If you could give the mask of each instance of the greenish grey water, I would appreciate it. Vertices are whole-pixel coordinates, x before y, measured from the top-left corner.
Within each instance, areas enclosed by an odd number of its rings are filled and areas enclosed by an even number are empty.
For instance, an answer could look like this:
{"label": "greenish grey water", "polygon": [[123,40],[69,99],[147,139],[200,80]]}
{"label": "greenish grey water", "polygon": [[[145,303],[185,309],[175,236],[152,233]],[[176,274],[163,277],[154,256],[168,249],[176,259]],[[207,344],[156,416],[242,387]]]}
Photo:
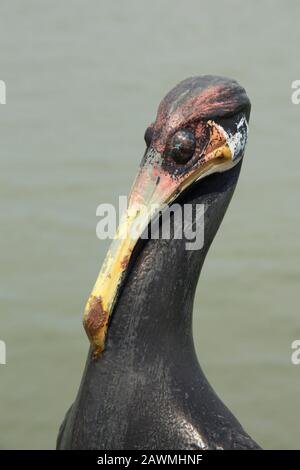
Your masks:
{"label": "greenish grey water", "polygon": [[127,193],[144,149],[143,130],[153,120],[159,99],[177,82],[191,74],[213,73],[235,77],[245,86],[253,104],[250,139],[238,187],[227,215],[208,256],[198,288],[194,316],[195,341],[201,363],[215,389],[253,437],[265,448],[300,448],[300,366],[291,365],[291,341],[300,338],[299,311],[299,144],[300,107],[291,104],[291,82],[299,77],[299,23],[300,6],[298,1],[224,2],[191,1],[183,2],[134,1],[46,2],[16,0],[2,3],[0,25],[0,78],[7,83],[7,104],[0,106],[1,170],[1,305],[0,338],[7,343],[7,366],[0,366],[0,448],[53,448],[59,425],[78,388],[89,344],[81,327],[82,310],[109,244],[95,239],[96,207],[101,202],[116,203],[118,195]]}

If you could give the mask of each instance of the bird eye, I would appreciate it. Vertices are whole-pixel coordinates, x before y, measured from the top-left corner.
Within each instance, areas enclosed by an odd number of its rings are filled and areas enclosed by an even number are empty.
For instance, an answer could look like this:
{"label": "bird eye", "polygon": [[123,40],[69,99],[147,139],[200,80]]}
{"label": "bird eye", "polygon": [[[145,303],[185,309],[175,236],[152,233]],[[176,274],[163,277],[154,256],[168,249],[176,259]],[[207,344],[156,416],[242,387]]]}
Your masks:
{"label": "bird eye", "polygon": [[166,150],[166,155],[170,158],[172,158],[175,162],[179,164],[183,164],[190,160],[194,153],[196,147],[196,143],[194,133],[190,130],[179,130],[173,135],[167,145]]}
{"label": "bird eye", "polygon": [[144,135],[144,139],[147,146],[148,148],[150,145],[152,140],[153,134],[153,130],[152,126],[149,126],[146,130]]}

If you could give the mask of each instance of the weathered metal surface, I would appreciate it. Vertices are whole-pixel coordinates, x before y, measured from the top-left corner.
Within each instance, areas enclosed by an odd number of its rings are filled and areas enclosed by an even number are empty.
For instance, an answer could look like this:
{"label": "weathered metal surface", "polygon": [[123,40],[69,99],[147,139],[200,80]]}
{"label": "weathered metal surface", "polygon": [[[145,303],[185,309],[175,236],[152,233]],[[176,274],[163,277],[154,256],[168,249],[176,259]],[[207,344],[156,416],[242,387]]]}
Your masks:
{"label": "weathered metal surface", "polygon": [[[180,204],[204,204],[204,246],[198,251],[186,251],[185,238],[177,239],[172,231],[170,239],[152,239],[142,243],[129,239],[115,241],[87,308],[88,331],[94,344],[103,352],[97,360],[93,359],[94,348],[91,348],[78,394],[61,427],[57,445],[58,449],[176,449],[253,449],[258,447],[215,393],[205,377],[195,354],[192,332],[193,301],[200,272],[208,250],[226,211],[238,179],[246,136],[245,119],[249,117],[250,105],[243,89],[234,82],[214,77],[198,77],[183,82],[168,94],[160,106],[157,119],[150,134],[151,143],[143,161],[131,195],[130,208],[125,226],[136,216],[136,210],[156,199],[169,201],[173,198]],[[216,154],[223,147],[229,155],[222,154],[217,168],[203,165],[206,170],[195,177],[199,167],[199,158],[183,169],[163,159],[168,130],[164,127],[170,116],[174,127],[183,125],[195,118],[194,127],[200,160],[214,153],[213,162],[220,156]],[[110,304],[106,299],[115,297],[121,284],[122,290],[117,302]],[[107,330],[107,305],[110,305],[110,324]],[[130,258],[134,249],[134,259]]]}
{"label": "weathered metal surface", "polygon": [[[159,105],[156,121],[147,130],[145,135],[149,145],[141,164],[141,168],[131,191],[128,208],[123,221],[108,252],[85,309],[84,316],[84,325],[97,358],[104,349],[109,319],[116,302],[120,287],[137,240],[151,219],[162,206],[174,202],[183,191],[197,180],[215,172],[225,171],[237,164],[242,154],[236,154],[233,139],[238,140],[238,135],[246,138],[239,144],[245,147],[247,134],[247,124],[244,115],[248,113],[249,102],[243,88],[233,81],[227,79],[207,76],[209,77],[196,77],[183,81],[168,94]],[[190,158],[182,164],[174,160],[167,144],[185,128],[195,137],[195,146]],[[239,133],[237,128],[228,133],[221,123],[214,120],[236,110],[241,122],[244,118],[244,134]],[[102,303],[97,315],[92,303],[95,298],[101,298]],[[137,224],[138,237],[132,237],[132,227]],[[105,312],[106,321],[101,320]],[[239,113],[244,108],[244,114]]]}

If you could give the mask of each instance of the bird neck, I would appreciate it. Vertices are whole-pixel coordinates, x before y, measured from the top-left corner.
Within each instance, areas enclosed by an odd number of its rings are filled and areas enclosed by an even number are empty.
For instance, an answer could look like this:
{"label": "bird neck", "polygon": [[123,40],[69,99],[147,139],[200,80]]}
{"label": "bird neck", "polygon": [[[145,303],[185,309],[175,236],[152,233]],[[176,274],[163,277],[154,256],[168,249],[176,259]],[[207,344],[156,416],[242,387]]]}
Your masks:
{"label": "bird neck", "polygon": [[[181,364],[186,358],[190,366],[192,360],[196,360],[193,342],[192,329],[192,316],[194,296],[198,280],[206,255],[226,211],[235,187],[240,169],[240,164],[232,170],[222,175],[213,175],[205,180],[196,188],[184,195],[184,203],[192,204],[195,210],[197,204],[204,206],[204,245],[199,250],[188,250],[185,239],[148,240],[136,257],[112,316],[107,336],[105,356],[115,360],[125,368],[129,366],[139,367],[151,363],[160,363],[173,364],[180,360]],[[192,212],[197,218],[197,209]]]}
{"label": "bird neck", "polygon": [[155,240],[148,242],[135,264],[134,269],[130,274],[113,315],[108,334],[105,354],[109,354],[127,365],[131,360],[140,364],[165,361],[169,362],[174,360],[177,354],[186,355],[194,354],[192,331],[192,312],[194,295],[200,268],[204,260],[201,255],[196,263],[192,263],[188,252],[178,252],[178,240],[169,241]]}

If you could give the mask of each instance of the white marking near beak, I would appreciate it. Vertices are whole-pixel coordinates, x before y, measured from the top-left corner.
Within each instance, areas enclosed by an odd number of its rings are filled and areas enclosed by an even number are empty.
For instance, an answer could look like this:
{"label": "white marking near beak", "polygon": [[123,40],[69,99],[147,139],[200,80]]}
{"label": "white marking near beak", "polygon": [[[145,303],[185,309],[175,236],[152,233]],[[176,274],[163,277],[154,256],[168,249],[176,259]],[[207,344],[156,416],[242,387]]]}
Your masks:
{"label": "white marking near beak", "polygon": [[246,118],[243,116],[237,125],[237,130],[234,134],[228,133],[227,134],[227,142],[230,149],[232,153],[232,159],[235,160],[239,157],[240,157],[243,152],[247,142],[248,132],[248,124]]}

